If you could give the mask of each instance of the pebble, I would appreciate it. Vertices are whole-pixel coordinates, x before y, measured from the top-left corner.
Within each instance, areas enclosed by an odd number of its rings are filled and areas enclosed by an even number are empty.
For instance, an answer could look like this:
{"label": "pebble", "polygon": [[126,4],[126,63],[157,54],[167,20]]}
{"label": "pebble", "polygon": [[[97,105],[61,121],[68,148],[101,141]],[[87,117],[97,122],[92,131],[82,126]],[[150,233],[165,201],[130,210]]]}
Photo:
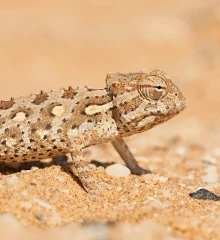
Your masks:
{"label": "pebble", "polygon": [[220,197],[211,192],[206,189],[201,189],[196,192],[190,193],[189,196],[195,199],[208,200],[219,201],[220,199]]}
{"label": "pebble", "polygon": [[35,166],[34,166],[30,168],[32,169],[30,170],[34,171],[39,170],[39,168]]}
{"label": "pebble", "polygon": [[36,213],[35,216],[44,224],[46,224],[46,218],[43,214],[39,213]]}
{"label": "pebble", "polygon": [[176,149],[176,153],[180,156],[183,156],[185,154],[186,150],[184,146],[181,146]]}
{"label": "pebble", "polygon": [[35,199],[34,202],[36,203],[40,206],[47,209],[51,209],[51,205],[41,200],[37,199]]}
{"label": "pebble", "polygon": [[114,164],[109,166],[108,166],[105,171],[106,171],[106,172],[109,176],[116,177],[127,177],[131,172],[128,168],[120,164]]}
{"label": "pebble", "polygon": [[208,168],[207,166],[206,172],[207,174],[203,177],[203,181],[207,183],[214,183],[218,181],[218,177],[217,170],[216,166],[209,166]]}
{"label": "pebble", "polygon": [[12,176],[6,179],[6,185],[13,185],[17,183],[18,181],[18,177],[16,175],[12,175]]}
{"label": "pebble", "polygon": [[60,182],[64,182],[65,181],[65,177],[63,176],[57,176],[56,179]]}
{"label": "pebble", "polygon": [[167,182],[168,180],[168,178],[163,176],[161,176],[160,178],[159,176],[159,181],[163,183]]}
{"label": "pebble", "polygon": [[122,189],[121,185],[120,187],[119,185],[116,189],[118,190],[116,191],[121,191]]}

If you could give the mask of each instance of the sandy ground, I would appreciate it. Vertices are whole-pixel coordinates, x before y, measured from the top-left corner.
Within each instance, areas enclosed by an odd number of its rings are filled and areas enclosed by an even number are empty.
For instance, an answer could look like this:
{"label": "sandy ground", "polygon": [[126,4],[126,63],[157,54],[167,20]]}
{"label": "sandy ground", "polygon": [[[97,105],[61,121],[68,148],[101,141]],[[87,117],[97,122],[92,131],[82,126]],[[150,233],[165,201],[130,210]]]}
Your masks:
{"label": "sandy ground", "polygon": [[42,169],[33,166],[30,170],[14,169],[1,165],[0,186],[0,239],[61,239],[197,239],[219,239],[220,229],[220,201],[192,199],[189,194],[203,188],[220,196],[219,176],[220,172],[220,134],[219,113],[220,101],[219,97],[220,87],[220,5],[218,0],[202,1],[140,1],[86,1],[82,3],[75,1],[19,1],[13,1],[1,1],[0,6],[0,70],[1,99],[5,99],[53,88],[82,85],[93,87],[105,87],[105,73],[112,71],[128,72],[146,68],[158,68],[167,72],[183,92],[188,101],[188,108],[177,117],[147,132],[125,139],[141,166],[152,171],[150,175],[138,176],[132,175],[122,178],[113,178],[106,174],[106,165],[113,163],[124,164],[110,144],[95,146],[85,150],[88,161],[97,165],[90,164],[95,179],[106,184],[102,193],[94,202],[78,183],[77,178],[71,175],[65,167],[53,166]]}

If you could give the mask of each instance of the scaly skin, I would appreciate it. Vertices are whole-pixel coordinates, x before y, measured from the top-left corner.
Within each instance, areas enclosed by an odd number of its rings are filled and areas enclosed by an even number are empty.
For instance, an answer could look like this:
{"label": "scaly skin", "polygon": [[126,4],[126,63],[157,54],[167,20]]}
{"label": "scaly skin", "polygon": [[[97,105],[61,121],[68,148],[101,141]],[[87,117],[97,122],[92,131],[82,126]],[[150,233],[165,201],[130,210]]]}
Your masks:
{"label": "scaly skin", "polygon": [[126,74],[118,73],[111,73],[107,75],[106,82],[107,87],[104,89],[90,89],[86,87],[74,89],[71,88],[47,93],[34,94],[0,102],[0,162],[16,162],[35,161],[69,153],[71,154],[73,162],[73,166],[76,169],[80,179],[86,191],[96,194],[99,190],[99,184],[94,181],[90,173],[89,167],[82,153],[82,149],[94,145],[110,141],[119,153],[133,173],[140,174],[146,173],[149,171],[140,168],[122,138],[134,134],[145,131],[161,123],[166,121],[179,113],[185,106],[185,99],[179,90],[164,73],[158,70],[144,70],[139,72]]}

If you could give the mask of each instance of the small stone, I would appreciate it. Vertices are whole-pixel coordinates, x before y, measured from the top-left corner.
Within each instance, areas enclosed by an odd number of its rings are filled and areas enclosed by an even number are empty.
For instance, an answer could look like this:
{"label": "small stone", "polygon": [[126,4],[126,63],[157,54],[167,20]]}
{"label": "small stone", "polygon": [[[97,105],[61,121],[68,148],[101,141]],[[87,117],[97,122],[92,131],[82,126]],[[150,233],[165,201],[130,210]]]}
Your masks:
{"label": "small stone", "polygon": [[167,182],[168,180],[168,178],[163,176],[161,176],[160,178],[159,176],[159,181],[163,183]]}
{"label": "small stone", "polygon": [[13,185],[17,183],[18,181],[18,177],[16,175],[12,175],[12,176],[6,179],[6,185]]}
{"label": "small stone", "polygon": [[115,164],[111,165],[106,168],[106,172],[109,176],[116,177],[127,177],[131,172],[128,168],[120,164]]}
{"label": "small stone", "polygon": [[195,199],[207,200],[211,200],[218,201],[220,200],[220,197],[211,192],[206,189],[201,189],[197,191],[198,192],[190,193],[189,196]]}
{"label": "small stone", "polygon": [[35,216],[44,224],[46,224],[46,218],[43,214],[39,213],[36,213]]}
{"label": "small stone", "polygon": [[36,203],[40,206],[47,209],[51,209],[51,205],[41,200],[37,199],[35,199],[34,202]]}
{"label": "small stone", "polygon": [[65,177],[63,176],[57,176],[56,179],[60,182],[64,182],[65,181]]}
{"label": "small stone", "polygon": [[206,170],[207,174],[203,177],[204,182],[209,183],[214,183],[218,181],[218,177],[217,170],[216,166],[209,166]]}
{"label": "small stone", "polygon": [[34,171],[39,170],[39,168],[35,166],[34,166],[30,168],[32,169],[30,170]]}
{"label": "small stone", "polygon": [[182,187],[185,187],[186,185],[187,184],[180,183],[178,184]]}
{"label": "small stone", "polygon": [[122,189],[123,188],[119,186],[115,189],[117,189],[117,191],[121,191]]}
{"label": "small stone", "polygon": [[180,156],[184,155],[186,151],[185,147],[181,146],[176,149],[176,153]]}

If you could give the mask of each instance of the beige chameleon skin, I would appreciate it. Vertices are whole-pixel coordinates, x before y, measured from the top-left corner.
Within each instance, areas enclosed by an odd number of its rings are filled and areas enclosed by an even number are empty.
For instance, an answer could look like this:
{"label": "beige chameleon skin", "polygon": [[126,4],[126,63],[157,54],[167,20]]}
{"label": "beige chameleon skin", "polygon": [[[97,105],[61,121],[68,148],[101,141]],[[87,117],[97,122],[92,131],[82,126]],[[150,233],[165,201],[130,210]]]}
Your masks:
{"label": "beige chameleon skin", "polygon": [[175,86],[164,72],[157,70],[144,70],[138,72],[125,74],[123,73],[108,73],[106,80],[106,88],[102,89],[91,89],[87,87],[74,89],[72,88],[53,91],[47,93],[43,92],[0,102],[0,162],[23,162],[36,161],[50,157],[62,155],[69,153],[71,154],[73,162],[71,169],[75,168],[82,183],[86,191],[95,194],[99,192],[99,183],[95,182],[91,175],[88,164],[83,156],[82,149],[94,145],[110,141],[131,170],[132,173],[139,174],[147,173],[150,171],[140,168],[122,138],[128,136],[145,131],[157,125],[166,121],[176,115],[185,108],[186,101],[179,89]]}

